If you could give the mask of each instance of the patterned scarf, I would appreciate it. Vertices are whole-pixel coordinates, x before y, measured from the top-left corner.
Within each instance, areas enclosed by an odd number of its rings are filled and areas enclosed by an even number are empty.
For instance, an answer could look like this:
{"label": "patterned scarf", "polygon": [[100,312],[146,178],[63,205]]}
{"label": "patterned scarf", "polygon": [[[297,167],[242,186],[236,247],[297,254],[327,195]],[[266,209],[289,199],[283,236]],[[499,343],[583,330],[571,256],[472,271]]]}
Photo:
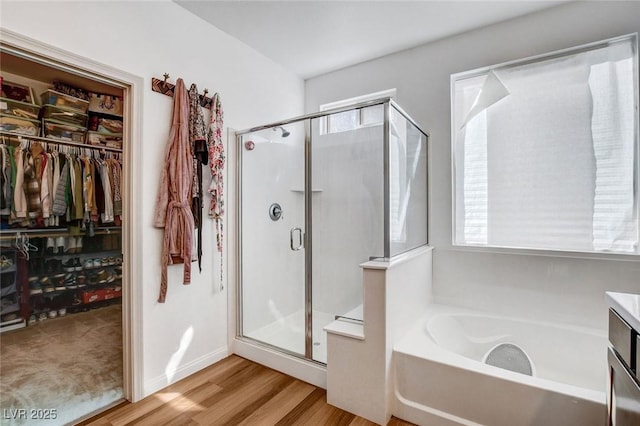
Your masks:
{"label": "patterned scarf", "polygon": [[224,214],[224,190],[223,171],[225,163],[225,158],[224,147],[222,139],[223,119],[223,111],[219,95],[216,93],[213,98],[211,110],[212,112],[208,132],[208,160],[212,178],[208,191],[211,195],[211,202],[208,215],[216,221],[216,234],[217,248],[220,255],[220,289],[223,290],[222,276],[223,278],[223,261],[222,257],[223,239],[223,225],[222,218]]}

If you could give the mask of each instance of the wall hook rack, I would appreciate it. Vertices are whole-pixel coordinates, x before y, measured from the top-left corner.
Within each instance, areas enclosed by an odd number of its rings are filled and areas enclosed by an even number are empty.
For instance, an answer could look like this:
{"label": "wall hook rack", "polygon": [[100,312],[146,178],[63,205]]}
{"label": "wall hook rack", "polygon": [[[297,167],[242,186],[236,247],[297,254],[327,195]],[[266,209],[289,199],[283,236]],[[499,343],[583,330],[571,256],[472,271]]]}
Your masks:
{"label": "wall hook rack", "polygon": [[[170,76],[167,72],[163,74],[164,79],[152,78],[152,91],[156,92],[172,97],[174,97],[175,85],[167,81]],[[213,99],[207,96],[208,92],[208,88],[204,90],[204,95],[199,95],[200,105],[204,108],[210,109],[213,103]]]}

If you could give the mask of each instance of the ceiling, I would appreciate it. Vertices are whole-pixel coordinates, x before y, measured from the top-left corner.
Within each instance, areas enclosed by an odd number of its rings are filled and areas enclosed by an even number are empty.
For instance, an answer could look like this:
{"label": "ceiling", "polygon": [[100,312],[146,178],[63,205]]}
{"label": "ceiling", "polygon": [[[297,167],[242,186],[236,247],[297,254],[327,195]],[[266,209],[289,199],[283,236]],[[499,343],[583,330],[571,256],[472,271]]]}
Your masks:
{"label": "ceiling", "polygon": [[193,1],[173,0],[178,4],[213,25],[250,46],[264,55],[305,79],[422,44],[561,4],[565,1],[374,1]]}

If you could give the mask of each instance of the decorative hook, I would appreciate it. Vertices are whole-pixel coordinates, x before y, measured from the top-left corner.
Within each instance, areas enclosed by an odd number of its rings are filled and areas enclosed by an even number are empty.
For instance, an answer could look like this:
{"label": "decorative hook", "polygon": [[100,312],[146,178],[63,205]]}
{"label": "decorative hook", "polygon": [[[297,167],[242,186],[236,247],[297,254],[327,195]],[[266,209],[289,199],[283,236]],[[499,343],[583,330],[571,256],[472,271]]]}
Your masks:
{"label": "decorative hook", "polygon": [[209,92],[207,88],[204,89],[204,95],[202,96],[206,97],[208,93]]}
{"label": "decorative hook", "polygon": [[164,78],[164,82],[165,86],[167,83],[168,78],[169,80],[170,75],[167,73],[165,73],[163,74]]}

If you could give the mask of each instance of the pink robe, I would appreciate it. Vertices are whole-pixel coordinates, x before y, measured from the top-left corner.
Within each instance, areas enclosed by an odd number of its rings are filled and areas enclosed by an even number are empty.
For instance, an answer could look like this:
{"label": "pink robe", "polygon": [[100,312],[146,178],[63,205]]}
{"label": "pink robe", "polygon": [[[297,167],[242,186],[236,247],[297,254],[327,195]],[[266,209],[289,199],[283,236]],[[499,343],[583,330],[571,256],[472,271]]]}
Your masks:
{"label": "pink robe", "polygon": [[190,283],[193,233],[194,227],[194,220],[191,208],[191,187],[193,179],[193,169],[191,148],[189,138],[189,100],[186,87],[182,79],[177,79],[174,95],[173,120],[166,149],[159,194],[156,202],[155,223],[156,227],[164,228],[164,234],[162,256],[161,286],[158,302],[165,303],[167,288],[167,266],[171,264],[184,263],[183,281],[185,285]]}

